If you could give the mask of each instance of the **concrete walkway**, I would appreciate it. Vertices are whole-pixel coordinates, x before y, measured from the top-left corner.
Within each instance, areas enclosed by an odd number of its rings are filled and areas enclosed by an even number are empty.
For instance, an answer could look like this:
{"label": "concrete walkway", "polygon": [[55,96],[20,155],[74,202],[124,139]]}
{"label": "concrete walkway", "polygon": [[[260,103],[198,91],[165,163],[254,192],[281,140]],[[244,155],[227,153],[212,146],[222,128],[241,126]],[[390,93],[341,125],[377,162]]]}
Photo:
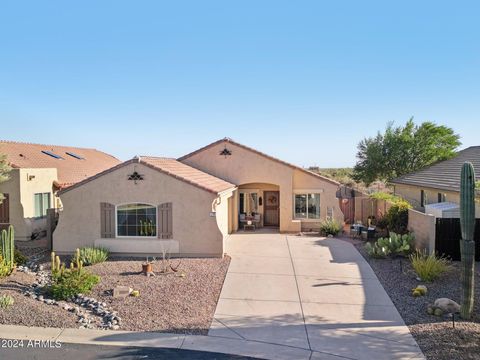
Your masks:
{"label": "concrete walkway", "polygon": [[288,236],[279,234],[257,232],[233,235],[227,240],[228,251],[232,259],[216,310],[215,317],[208,336],[103,330],[39,328],[11,325],[0,325],[0,339],[24,339],[26,348],[28,340],[55,340],[64,343],[182,349],[224,353],[265,359],[286,360],[395,359],[425,359],[391,301],[368,264],[350,243],[336,239]]}
{"label": "concrete walkway", "polygon": [[[215,351],[228,351],[228,340],[252,342],[289,349],[289,357],[281,352],[270,358],[323,359],[424,359],[423,355],[393,304],[368,264],[351,244],[343,240],[314,237],[287,236],[281,233],[236,233],[227,240],[227,252],[232,258],[210,331],[209,336],[219,338]],[[225,349],[220,348],[225,341]]]}

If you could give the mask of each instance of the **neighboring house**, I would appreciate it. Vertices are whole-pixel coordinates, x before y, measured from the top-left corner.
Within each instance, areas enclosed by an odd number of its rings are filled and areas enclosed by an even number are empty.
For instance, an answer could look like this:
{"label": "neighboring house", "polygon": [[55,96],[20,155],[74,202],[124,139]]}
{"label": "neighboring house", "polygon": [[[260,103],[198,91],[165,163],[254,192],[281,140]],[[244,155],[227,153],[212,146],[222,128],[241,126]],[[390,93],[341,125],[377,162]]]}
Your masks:
{"label": "neighboring house", "polygon": [[121,162],[112,156],[96,150],[62,146],[24,143],[8,141],[0,141],[0,153],[7,155],[7,160],[12,168],[9,180],[0,184],[0,192],[6,197],[0,206],[0,228],[4,228],[11,224],[15,229],[15,239],[20,240],[28,240],[42,234],[46,227],[46,213],[48,208],[62,208],[61,202],[55,194],[60,190],[98,173]]}
{"label": "neighboring house", "polygon": [[177,159],[149,157],[136,157],[59,192],[64,208],[53,236],[53,249],[59,253],[71,253],[76,247],[96,245],[105,246],[115,253],[152,255],[158,254],[167,248],[173,253],[188,256],[222,256],[224,252],[224,242],[228,234],[243,228],[249,218],[257,227],[268,226],[277,228],[282,232],[297,232],[319,228],[320,222],[328,218],[343,222],[343,217],[336,194],[340,184],[331,180],[267,155],[226,138]]}
{"label": "neighboring house", "polygon": [[442,202],[446,202],[459,203],[460,187],[460,177],[462,165],[466,162],[471,162],[476,170],[476,181],[480,180],[480,146],[473,146],[458,152],[454,158],[440,162],[418,171],[395,179],[390,182],[394,185],[394,192],[409,201],[418,210],[424,211],[425,205]]}

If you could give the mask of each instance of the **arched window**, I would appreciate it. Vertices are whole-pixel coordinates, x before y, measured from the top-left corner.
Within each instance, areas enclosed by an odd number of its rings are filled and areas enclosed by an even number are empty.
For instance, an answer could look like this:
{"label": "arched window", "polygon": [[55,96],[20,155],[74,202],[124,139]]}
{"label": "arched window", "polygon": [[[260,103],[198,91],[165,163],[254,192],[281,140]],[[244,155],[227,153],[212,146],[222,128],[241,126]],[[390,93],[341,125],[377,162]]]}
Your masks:
{"label": "arched window", "polygon": [[117,236],[136,237],[157,237],[157,207],[148,204],[136,203],[131,204],[121,205],[117,206]]}

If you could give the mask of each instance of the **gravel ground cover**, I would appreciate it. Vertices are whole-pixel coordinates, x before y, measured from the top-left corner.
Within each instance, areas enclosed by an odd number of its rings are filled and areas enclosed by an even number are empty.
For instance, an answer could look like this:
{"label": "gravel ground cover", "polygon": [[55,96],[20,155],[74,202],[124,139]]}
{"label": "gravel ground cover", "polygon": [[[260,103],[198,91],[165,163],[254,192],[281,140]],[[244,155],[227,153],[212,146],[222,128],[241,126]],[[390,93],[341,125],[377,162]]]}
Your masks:
{"label": "gravel ground cover", "polygon": [[[163,275],[157,272],[155,277],[150,277],[140,274],[142,261],[130,259],[121,259],[109,261],[89,267],[92,272],[101,276],[101,283],[95,287],[93,292],[89,295],[108,304],[117,311],[122,320],[121,330],[138,331],[152,331],[197,334],[207,334],[212,320],[230,260],[229,256],[222,259],[215,258],[193,259],[182,259],[177,272]],[[112,289],[116,286],[127,286],[140,292],[140,297],[113,298]],[[153,263],[154,272],[160,268],[160,263]],[[179,260],[173,258],[172,265],[176,266]]]}
{"label": "gravel ground cover", "polygon": [[[453,328],[451,318],[428,315],[426,311],[427,305],[432,303],[438,298],[447,297],[461,304],[460,266],[459,262],[453,262],[451,270],[432,283],[423,283],[418,281],[408,259],[374,259],[369,257],[364,250],[364,242],[350,240],[369,263],[392,300],[417,342],[428,359],[443,360],[449,360],[480,359],[480,263],[476,262],[475,273],[475,302],[474,315],[472,321],[456,320],[455,329]],[[422,283],[428,287],[428,295],[421,297],[415,297],[411,296],[411,289]]]}
{"label": "gravel ground cover", "polygon": [[[106,304],[115,311],[122,320],[120,330],[172,332],[194,334],[207,334],[212,320],[230,260],[229,256],[222,259],[216,258],[194,258],[172,259],[171,264],[178,267],[178,271],[163,275],[158,272],[161,266],[160,261],[153,264],[154,271],[158,275],[150,277],[141,274],[143,259],[127,258],[114,258],[104,263],[94,265],[87,268],[91,272],[100,275],[101,281],[88,296]],[[16,271],[9,276],[0,280],[0,294],[8,294],[14,298],[15,304],[5,309],[0,309],[0,324],[10,324],[46,327],[79,328],[78,315],[63,308],[65,302],[60,302],[59,306],[48,305],[24,294],[26,290],[32,289],[31,285],[39,280],[34,273]],[[46,269],[50,268],[49,255],[44,246],[22,246],[21,251],[36,263]],[[140,292],[140,297],[113,298],[112,291],[115,286],[127,286]],[[69,256],[61,260],[69,260]],[[78,306],[70,302],[68,305]]]}
{"label": "gravel ground cover", "polygon": [[0,294],[6,294],[14,297],[14,304],[6,309],[0,309],[0,324],[22,325],[29,326],[49,327],[70,328],[77,328],[77,317],[74,313],[69,312],[58,306],[50,306],[26,296],[22,292],[37,280],[34,275],[16,271],[11,275],[0,280]]}

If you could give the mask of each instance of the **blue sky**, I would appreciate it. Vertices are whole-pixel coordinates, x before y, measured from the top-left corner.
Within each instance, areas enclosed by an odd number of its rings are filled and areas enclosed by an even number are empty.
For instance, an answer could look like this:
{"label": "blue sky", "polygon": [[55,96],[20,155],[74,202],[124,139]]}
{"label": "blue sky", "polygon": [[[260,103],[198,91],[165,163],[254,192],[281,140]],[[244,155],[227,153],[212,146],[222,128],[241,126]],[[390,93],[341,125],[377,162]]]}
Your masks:
{"label": "blue sky", "polygon": [[143,154],[177,157],[225,136],[296,164],[329,167],[354,165],[356,145],[363,137],[373,135],[391,120],[400,125],[413,115],[417,122],[428,120],[453,127],[462,137],[463,146],[479,145],[480,115],[480,4],[473,2],[409,1],[395,2],[339,1],[75,1],[16,1],[0,2],[0,119],[2,139],[98,148],[124,159]]}

